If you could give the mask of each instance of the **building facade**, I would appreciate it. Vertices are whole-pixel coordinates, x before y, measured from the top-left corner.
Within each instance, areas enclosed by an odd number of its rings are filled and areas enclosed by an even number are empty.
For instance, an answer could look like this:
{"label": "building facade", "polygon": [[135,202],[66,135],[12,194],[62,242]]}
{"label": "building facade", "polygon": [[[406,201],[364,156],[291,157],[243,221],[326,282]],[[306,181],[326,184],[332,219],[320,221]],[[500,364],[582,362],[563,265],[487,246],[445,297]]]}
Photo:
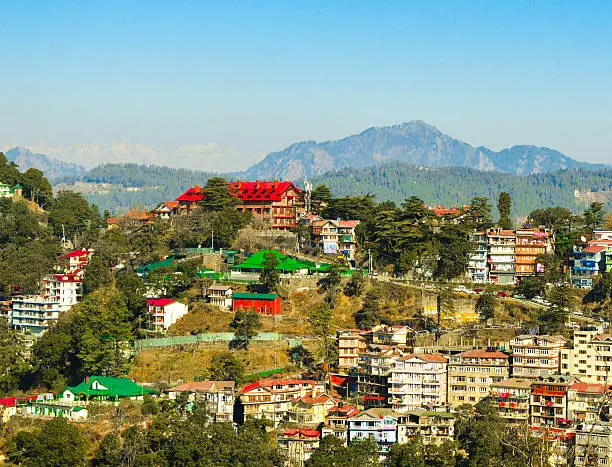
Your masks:
{"label": "building facade", "polygon": [[612,335],[603,333],[601,328],[597,326],[584,326],[575,330],[573,344],[572,348],[562,349],[561,354],[561,374],[568,375],[573,375],[579,378],[583,382],[608,384],[612,384]]}
{"label": "building facade", "polygon": [[489,279],[495,283],[502,285],[515,283],[516,265],[515,259],[516,237],[515,231],[511,230],[505,230],[498,228],[492,228],[487,231],[488,256],[487,259],[489,267]]}
{"label": "building facade", "polygon": [[346,370],[357,367],[359,363],[360,343],[360,338],[358,330],[339,330],[336,335],[338,344],[338,349],[339,353],[338,360],[338,368]]}
{"label": "building facade", "polygon": [[550,428],[554,427],[566,428],[570,423],[568,409],[568,393],[569,389],[576,379],[572,376],[558,375],[548,375],[539,377],[533,381],[530,399],[530,424],[535,427],[541,427]]}
{"label": "building facade", "polygon": [[188,306],[170,298],[160,298],[158,299],[148,299],[147,303],[149,318],[149,329],[158,332],[164,332],[180,318],[188,313]]}
{"label": "building facade", "polygon": [[57,299],[38,296],[17,296],[12,298],[11,325],[16,330],[38,337],[48,330],[50,326],[58,320],[60,312],[60,304]]}
{"label": "building facade", "polygon": [[551,373],[559,373],[561,366],[561,351],[567,344],[567,340],[562,336],[558,335],[554,336],[542,335],[519,335],[510,341],[512,352],[512,376],[518,378],[528,378],[533,379],[539,376]]}
{"label": "building facade", "polygon": [[207,288],[207,297],[210,304],[221,308],[232,309],[232,297],[233,291],[230,286],[220,285],[213,285]]}
{"label": "building facade", "polygon": [[491,400],[495,405],[497,410],[498,415],[513,423],[528,422],[530,413],[530,399],[532,380],[513,377],[491,385],[491,390],[490,394]]}
{"label": "building facade", "polygon": [[554,236],[550,230],[533,227],[534,228],[524,228],[516,230],[516,243],[515,252],[516,274],[517,278],[534,275],[536,272],[536,256],[553,252]]}
{"label": "building facade", "polygon": [[574,287],[583,288],[592,288],[594,278],[606,270],[606,255],[607,247],[603,245],[590,245],[584,248],[576,247],[573,249],[574,259],[571,276],[571,282]]}
{"label": "building facade", "polygon": [[473,254],[470,256],[468,264],[468,276],[470,280],[475,283],[486,283],[488,279],[487,256],[487,235],[483,232],[477,231],[470,236],[470,240],[474,243],[475,247]]}
{"label": "building facade", "polygon": [[400,415],[387,408],[371,408],[356,415],[348,419],[348,444],[372,437],[376,440],[381,457],[386,457],[392,445],[397,442],[398,422]]}
{"label": "building facade", "polygon": [[262,294],[240,293],[234,293],[232,296],[232,311],[251,311],[263,315],[275,316],[281,314],[281,299],[279,295],[275,294]]}
{"label": "building facade", "polygon": [[78,268],[72,272],[61,274],[55,274],[44,279],[45,295],[58,301],[60,309],[60,311],[66,311],[81,300],[83,287],[82,285],[83,271]]}
{"label": "building facade", "polygon": [[189,401],[194,402],[204,403],[208,414],[214,422],[232,422],[234,413],[234,399],[235,381],[195,381],[182,384],[168,389],[168,397],[171,401],[175,399],[181,394],[186,393]]}

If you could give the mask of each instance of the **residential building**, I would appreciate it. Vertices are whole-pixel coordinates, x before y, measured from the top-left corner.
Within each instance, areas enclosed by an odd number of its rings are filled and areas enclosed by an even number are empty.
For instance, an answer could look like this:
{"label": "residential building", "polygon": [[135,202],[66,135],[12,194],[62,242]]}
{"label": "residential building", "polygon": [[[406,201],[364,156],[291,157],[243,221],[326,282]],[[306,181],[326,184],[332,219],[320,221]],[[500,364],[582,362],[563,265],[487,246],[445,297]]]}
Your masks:
{"label": "residential building", "polygon": [[452,407],[468,403],[473,405],[488,396],[492,385],[508,378],[510,368],[508,355],[496,349],[489,349],[485,350],[470,350],[451,356],[448,365],[448,402]]}
{"label": "residential building", "polygon": [[339,253],[343,254],[346,259],[354,261],[357,248],[357,242],[355,229],[360,224],[360,220],[337,220],[338,232],[338,249]]}
{"label": "residential building", "polygon": [[536,256],[553,252],[554,236],[551,230],[534,227],[524,228],[516,229],[516,243],[515,252],[516,274],[517,278],[534,275],[536,272]]}
{"label": "residential building", "polygon": [[337,406],[333,407],[329,410],[326,418],[325,425],[322,429],[322,436],[333,435],[341,439],[346,444],[348,440],[348,420],[353,416],[358,413],[356,407],[339,402]]}
{"label": "residential building", "polygon": [[612,334],[603,334],[601,327],[595,326],[584,326],[574,331],[573,348],[562,349],[561,354],[561,369],[560,373],[566,375],[573,375],[579,378],[583,382],[608,384],[612,383]]}
{"label": "residential building", "polygon": [[447,401],[447,369],[448,359],[440,354],[411,354],[395,360],[389,372],[388,381],[389,403],[396,412],[404,412],[425,407],[431,410],[438,410],[445,406]]}
{"label": "residential building", "polygon": [[422,409],[414,409],[406,413],[403,413],[398,422],[398,443],[402,444],[407,442],[416,436],[421,436],[425,444],[432,444],[439,445],[448,440],[453,440],[454,434],[455,416],[447,412],[429,411]]}
{"label": "residential building", "polygon": [[59,398],[63,401],[69,402],[80,401],[87,402],[91,401],[114,402],[121,399],[142,400],[145,395],[152,395],[158,392],[144,387],[127,378],[119,378],[104,376],[87,376],[84,381],[75,386],[67,386],[62,392]]}
{"label": "residential building", "polygon": [[174,216],[178,214],[181,210],[180,202],[175,200],[176,201],[166,201],[160,204],[152,211],[155,216],[160,219],[169,219]]}
{"label": "residential building", "polygon": [[495,405],[498,415],[513,423],[529,422],[530,408],[529,404],[532,384],[533,380],[529,379],[513,377],[491,385],[490,398],[491,402]]}
{"label": "residential building", "polygon": [[13,196],[13,190],[12,190],[10,185],[3,183],[0,182],[0,198],[12,198]]}
{"label": "residential building", "polygon": [[571,386],[576,380],[573,376],[559,375],[548,375],[541,376],[533,380],[530,398],[530,424],[535,427],[547,427],[545,428],[557,427],[566,428],[570,423],[568,411],[568,391]]}
{"label": "residential building", "polygon": [[189,401],[194,402],[204,403],[207,409],[207,414],[211,417],[214,422],[232,422],[234,413],[234,395],[235,385],[234,381],[194,381],[181,384],[168,389],[168,398],[172,400],[176,399],[181,393],[186,393]]}
{"label": "residential building", "polygon": [[398,422],[401,415],[388,408],[371,408],[359,413],[348,419],[348,444],[368,438],[373,437],[376,441],[382,459],[387,456],[392,445],[396,443],[398,439]]}
{"label": "residential building", "polygon": [[60,256],[60,262],[65,263],[65,272],[74,272],[78,270],[85,270],[95,250],[89,249],[77,249],[79,250],[74,250]]}
{"label": "residential building", "polygon": [[321,431],[313,429],[303,428],[288,428],[276,437],[279,450],[284,456],[286,467],[303,467],[310,457],[313,451],[319,447],[321,436]]}
{"label": "residential building", "polygon": [[561,354],[561,350],[565,348],[567,344],[567,340],[562,336],[558,335],[553,336],[543,335],[520,335],[512,339],[510,343],[512,350],[512,376],[518,378],[533,378],[551,373],[558,373],[560,370]]}
{"label": "residential building", "polygon": [[339,353],[338,360],[338,368],[345,369],[356,368],[359,362],[360,344],[360,338],[359,331],[355,330],[338,330],[336,335],[338,344],[338,349]]}
{"label": "residential building", "polygon": [[11,307],[11,300],[0,300],[0,318],[2,318],[6,319],[9,324],[11,324],[11,316],[12,312]]}
{"label": "residential building", "polygon": [[468,276],[471,281],[477,283],[486,283],[488,279],[487,268],[487,237],[485,232],[477,231],[470,235],[470,240],[474,243],[475,248],[468,261]]}
{"label": "residential building", "polygon": [[585,288],[591,288],[595,277],[606,270],[606,256],[607,246],[603,245],[597,245],[593,244],[583,248],[575,247],[573,251],[574,257],[574,262],[571,275],[571,282],[574,287]]}
{"label": "residential building", "polygon": [[308,424],[312,426],[317,426],[325,422],[329,410],[337,406],[339,401],[324,393],[309,393],[294,400],[288,410],[288,420],[290,423],[303,424]]}
{"label": "residential building", "polygon": [[610,385],[606,389],[606,385],[595,383],[586,383],[576,380],[570,387],[568,391],[568,418],[576,423],[583,423],[596,424],[608,417],[610,405],[609,399],[610,395]]}
{"label": "residential building", "polygon": [[66,311],[81,300],[83,291],[83,271],[80,269],[76,269],[71,272],[60,274],[54,274],[44,279],[45,295],[58,301],[60,311]]}
{"label": "residential building", "polygon": [[288,420],[288,414],[294,400],[310,394],[315,397],[320,394],[324,393],[325,383],[311,380],[293,379],[285,379],[283,380],[260,380],[244,387],[241,392],[240,401],[244,409],[244,418],[251,417],[271,420],[277,427],[279,423]]}
{"label": "residential building", "polygon": [[232,294],[233,292],[232,287],[218,284],[208,287],[207,292],[207,296],[208,300],[211,305],[216,306],[223,308],[232,309]]}
{"label": "residential building", "polygon": [[602,465],[612,465],[612,430],[608,422],[602,422],[595,424],[586,424],[588,423],[579,424],[576,429],[575,454],[574,466],[579,467]]}
{"label": "residential building", "polygon": [[[600,254],[605,255],[605,271],[608,272],[612,271],[612,231],[593,231],[593,239],[589,242],[589,246],[603,246],[607,249]],[[604,270],[602,267],[602,272]]]}
{"label": "residential building", "polygon": [[312,221],[310,225],[310,229],[311,245],[316,248],[318,248],[325,254],[329,254],[338,255],[338,226],[336,221],[321,219]]}
{"label": "residential building", "polygon": [[251,293],[233,293],[232,299],[233,303],[232,307],[232,311],[252,311],[262,315],[274,316],[281,314],[281,299],[279,295],[271,293],[267,294]]}
{"label": "residential building", "polygon": [[203,190],[201,186],[196,184],[195,186],[190,188],[181,195],[175,199],[179,204],[179,209],[183,212],[187,213],[193,209],[197,207],[197,203],[202,200],[203,200],[204,196]]}
{"label": "residential building", "polygon": [[148,299],[147,303],[149,318],[149,329],[158,332],[164,332],[180,318],[188,313],[188,307],[184,304],[168,298],[158,298],[154,299]]}
{"label": "residential building", "polygon": [[407,326],[395,325],[388,325],[380,324],[382,325],[377,325],[372,328],[372,343],[376,344],[392,346],[401,346],[405,347],[409,344],[412,344],[414,331]]}
{"label": "residential building", "polygon": [[488,256],[489,272],[489,279],[495,283],[502,285],[507,284],[515,284],[516,265],[515,260],[516,235],[514,230],[505,230],[498,228],[492,228],[487,231]]}
{"label": "residential building", "polygon": [[399,347],[381,346],[372,346],[367,350],[359,354],[359,365],[357,369],[351,371],[351,375],[357,380],[358,392],[359,396],[363,398],[365,408],[374,407],[382,407],[387,405],[389,395],[388,392],[388,375],[396,360],[405,354]]}
{"label": "residential building", "polygon": [[[0,421],[4,424],[8,423],[11,417],[15,416],[18,412],[17,407],[18,398],[13,396],[0,399]],[[0,198],[2,195],[0,191]],[[2,186],[0,183],[0,189]]]}
{"label": "residential building", "polygon": [[49,297],[35,296],[31,295],[29,296],[17,296],[12,298],[11,325],[16,330],[39,337],[48,330],[51,325],[56,322],[59,317],[60,311],[60,305],[59,300]]}

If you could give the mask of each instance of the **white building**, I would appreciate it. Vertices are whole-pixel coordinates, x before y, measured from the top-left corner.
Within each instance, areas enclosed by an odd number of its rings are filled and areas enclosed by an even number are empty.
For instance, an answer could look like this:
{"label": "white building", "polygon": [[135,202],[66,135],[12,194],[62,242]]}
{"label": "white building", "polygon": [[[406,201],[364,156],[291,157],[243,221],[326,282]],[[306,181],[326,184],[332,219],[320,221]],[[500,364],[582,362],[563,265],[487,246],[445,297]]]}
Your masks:
{"label": "white building", "polygon": [[82,284],[83,270],[74,270],[76,271],[63,274],[55,274],[44,279],[45,287],[45,294],[50,297],[58,301],[60,307],[60,311],[66,311],[82,299]]}
{"label": "white building", "polygon": [[149,329],[159,332],[165,331],[181,317],[188,313],[188,306],[169,298],[160,298],[158,299],[148,299],[147,304],[149,316]]}
{"label": "white building", "polygon": [[576,429],[575,462],[576,467],[600,465],[612,465],[612,430],[608,422],[602,422],[598,424],[580,424]]}
{"label": "white building", "polygon": [[223,308],[232,309],[232,289],[230,286],[220,285],[213,285],[207,288],[207,295],[210,305],[217,306]]}
{"label": "white building", "polygon": [[577,376],[582,382],[591,383],[612,383],[612,335],[602,333],[602,328],[597,326],[584,326],[574,331],[573,348],[561,350],[561,374]]}
{"label": "white building", "polygon": [[60,308],[60,304],[57,299],[38,296],[19,296],[12,299],[12,303],[11,324],[13,328],[36,337],[41,336],[59,318]]}
{"label": "white building", "polygon": [[73,272],[77,270],[84,270],[87,266],[90,259],[94,251],[95,250],[89,249],[80,249],[78,250],[74,250],[59,257],[67,263],[66,268],[68,272]]}
{"label": "white building", "polygon": [[205,403],[208,413],[215,422],[225,421],[229,422],[233,421],[234,405],[234,393],[235,385],[234,381],[197,381],[182,384],[168,389],[168,398],[172,400],[176,399],[181,393],[187,393],[188,400],[191,402],[201,402]]}
{"label": "white building", "polygon": [[567,341],[563,336],[557,335],[553,336],[543,335],[520,335],[511,340],[512,353],[513,377],[518,378],[527,378],[534,379],[541,375],[560,372],[560,361],[561,349],[565,348]]}
{"label": "white building", "polygon": [[426,407],[430,409],[438,409],[446,405],[447,399],[447,358],[439,354],[411,354],[396,360],[389,372],[388,383],[389,403],[395,411],[402,412]]}
{"label": "white building", "polygon": [[470,236],[470,240],[474,243],[475,248],[469,259],[468,266],[468,273],[470,281],[477,283],[484,283],[488,280],[487,267],[487,237],[484,232],[476,232]]}

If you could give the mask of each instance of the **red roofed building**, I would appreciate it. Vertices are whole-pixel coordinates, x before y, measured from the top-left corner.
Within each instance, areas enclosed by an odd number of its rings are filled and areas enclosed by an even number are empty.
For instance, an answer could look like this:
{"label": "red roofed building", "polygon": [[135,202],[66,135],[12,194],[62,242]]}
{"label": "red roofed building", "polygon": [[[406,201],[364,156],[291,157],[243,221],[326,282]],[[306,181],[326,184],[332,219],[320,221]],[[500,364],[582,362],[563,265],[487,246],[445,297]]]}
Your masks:
{"label": "red roofed building", "polygon": [[531,389],[530,406],[531,412],[530,421],[531,425],[536,427],[557,428],[566,428],[571,422],[568,418],[568,393],[569,389],[577,380],[572,376],[552,374],[551,375],[541,376],[534,380]]}
{"label": "red roofed building", "polygon": [[54,274],[44,279],[45,291],[45,296],[55,299],[59,304],[59,311],[66,311],[82,299],[82,286],[83,272],[80,268],[72,271],[62,274]]}
{"label": "red roofed building", "polygon": [[488,396],[493,384],[501,382],[509,377],[509,357],[506,353],[493,349],[474,349],[451,356],[448,366],[448,403],[455,407],[467,403],[473,405]]}
{"label": "red roofed building", "polygon": [[8,397],[6,398],[0,399],[0,413],[1,417],[0,419],[4,425],[5,424],[8,423],[9,419],[13,416],[17,414],[17,397]]}
{"label": "red roofed building", "polygon": [[244,408],[244,418],[251,417],[273,421],[276,426],[288,417],[288,413],[293,404],[293,402],[308,395],[315,397],[324,392],[324,383],[311,380],[293,379],[286,379],[282,380],[260,380],[244,387],[241,392],[240,400]]}
{"label": "red roofed building", "polygon": [[571,282],[574,287],[587,288],[591,288],[595,277],[606,271],[607,267],[606,262],[607,257],[606,252],[608,248],[606,245],[597,244],[590,242],[585,248],[574,248],[574,262],[572,270]]}
{"label": "red roofed building", "polygon": [[180,212],[181,210],[180,202],[175,200],[176,201],[166,201],[160,204],[152,211],[155,216],[160,219],[168,219],[173,216]]}
{"label": "red roofed building", "polygon": [[312,392],[295,400],[289,409],[288,414],[288,421],[301,424],[319,424],[324,423],[329,410],[337,405],[339,401],[324,393],[319,394]]}
{"label": "red roofed building", "polygon": [[83,249],[78,249],[80,250],[75,250],[60,256],[60,260],[67,260],[68,262],[67,268],[68,272],[72,272],[78,269],[83,270],[87,267],[90,258],[93,253],[93,250]]}
{"label": "red roofed building", "polygon": [[161,298],[157,299],[148,299],[147,304],[149,316],[149,329],[158,332],[164,332],[180,318],[188,313],[188,307],[184,304],[168,298]]}
{"label": "red roofed building", "polygon": [[313,451],[318,448],[321,437],[321,433],[319,430],[304,428],[299,429],[291,428],[286,430],[277,437],[278,449],[283,453],[287,466],[303,467],[310,457]]}
{"label": "red roofed building", "polygon": [[598,423],[602,420],[601,415],[604,415],[600,410],[609,405],[610,387],[603,384],[582,382],[577,380],[569,387],[568,394],[568,418],[577,423],[584,422],[591,424]]}
{"label": "red roofed building", "polygon": [[[303,210],[302,192],[292,182],[286,181],[281,182],[277,180],[271,181],[262,181],[258,180],[251,182],[238,180],[234,182],[229,182],[230,190],[238,201],[236,208],[238,212],[250,212],[254,217],[268,220],[272,228],[285,230],[295,227],[299,215]],[[180,206],[185,206],[188,210],[194,208],[204,197],[203,189],[198,185],[189,189],[182,195],[176,198]]]}

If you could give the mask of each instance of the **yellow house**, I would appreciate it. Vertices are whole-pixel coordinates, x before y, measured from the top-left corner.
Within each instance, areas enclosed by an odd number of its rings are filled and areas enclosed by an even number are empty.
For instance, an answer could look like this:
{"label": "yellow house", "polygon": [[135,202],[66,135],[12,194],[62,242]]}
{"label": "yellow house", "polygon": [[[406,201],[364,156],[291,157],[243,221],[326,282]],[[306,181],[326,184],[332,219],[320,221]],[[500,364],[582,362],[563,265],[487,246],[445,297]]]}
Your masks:
{"label": "yellow house", "polygon": [[288,411],[288,421],[296,423],[307,424],[319,424],[324,423],[328,414],[329,410],[336,406],[339,401],[334,399],[326,393],[318,394],[314,395],[312,393],[294,400]]}

